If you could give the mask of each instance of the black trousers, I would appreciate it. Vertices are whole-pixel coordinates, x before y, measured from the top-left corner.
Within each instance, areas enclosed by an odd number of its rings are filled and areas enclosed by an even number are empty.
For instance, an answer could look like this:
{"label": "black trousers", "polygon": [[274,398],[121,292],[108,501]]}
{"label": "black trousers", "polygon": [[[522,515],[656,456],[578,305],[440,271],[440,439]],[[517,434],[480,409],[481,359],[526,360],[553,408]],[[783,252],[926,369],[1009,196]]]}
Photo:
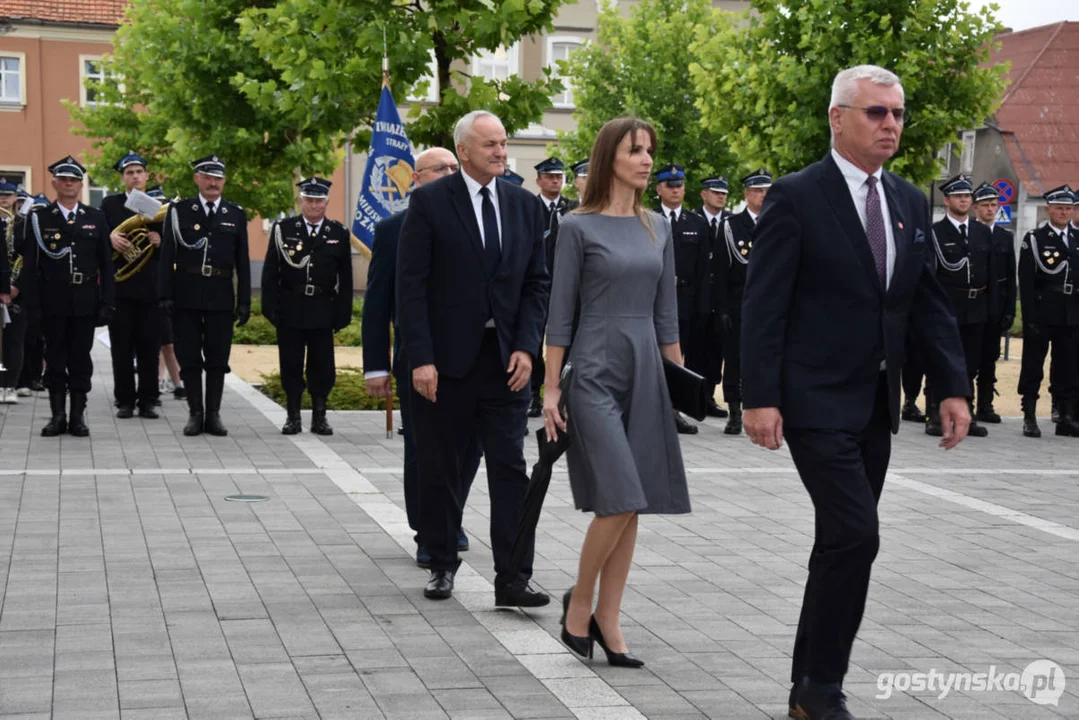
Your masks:
{"label": "black trousers", "polygon": [[[160,349],[160,328],[161,311],[156,301],[119,298],[114,316],[109,326],[114,383],[114,396],[118,406],[132,406],[136,403],[150,403],[159,396],[158,381],[158,356]],[[138,372],[137,390],[132,355],[137,358]]]}
{"label": "black trousers", "polygon": [[724,398],[727,402],[741,402],[740,343],[742,323],[740,317],[732,317],[732,326],[723,339],[723,347],[725,363],[725,370],[722,381]]}
{"label": "black trousers", "polygon": [[[410,398],[418,460],[420,492],[420,534],[431,557],[432,570],[455,569],[458,565],[456,542],[461,520],[466,485],[465,470],[470,448],[478,436],[485,456],[491,507],[490,530],[497,586],[503,586],[517,580],[509,572],[509,561],[528,480],[523,452],[523,442],[530,396],[528,385],[517,392],[509,390],[495,330],[487,330],[480,352],[470,372],[463,379],[439,376],[436,403],[429,402],[412,388]],[[529,547],[519,576],[531,577],[533,552]]]}
{"label": "black trousers", "polygon": [[[959,325],[959,333],[964,352],[968,383],[967,397],[971,399],[974,395],[974,383],[981,361],[981,355],[987,323],[969,323]],[[938,403],[945,398],[936,397],[927,378],[926,383],[926,391],[927,402]]]}
{"label": "black trousers", "polygon": [[705,350],[706,370],[704,374],[708,381],[714,385],[719,385],[723,378],[724,354],[724,332],[720,324],[719,315],[713,313],[709,320],[705,330]]}
{"label": "black trousers", "polygon": [[530,380],[530,390],[533,395],[538,395],[540,389],[544,384],[546,368],[544,356],[543,357],[544,345],[542,340],[540,346],[534,356],[533,363],[533,367]]}
{"label": "black trousers", "polygon": [[33,382],[42,380],[43,376],[45,343],[42,325],[42,314],[40,309],[32,309],[27,312],[27,324],[24,337],[23,364],[17,387],[30,387]]}
{"label": "black trousers", "polygon": [[91,354],[95,333],[96,315],[78,316],[44,315],[42,323],[46,341],[46,367],[44,383],[49,392],[75,392],[88,393],[91,389],[92,367]]}
{"label": "black trousers", "polygon": [[877,509],[890,457],[891,441],[886,374],[881,372],[872,415],[867,426],[857,432],[848,431],[784,428],[786,440],[800,477],[812,500],[815,512],[815,539],[809,562],[809,571],[793,651],[791,680],[798,683],[806,676],[818,683],[840,683],[848,669],[851,648],[864,612],[872,565],[879,548],[879,527]]}
{"label": "black trousers", "polygon": [[[287,395],[302,395],[305,388],[309,388],[312,397],[327,397],[335,384],[335,362],[333,338],[334,334],[332,328],[304,329],[279,326],[277,330],[277,340],[282,387]],[[306,386],[304,381],[305,369],[305,354],[306,356]]]}
{"label": "black trousers", "polygon": [[184,309],[174,309],[173,316],[174,344],[176,357],[183,374],[201,374],[204,369],[207,374],[224,374],[229,372],[228,362],[231,350],[233,318],[233,311],[207,311]]}
{"label": "black trousers", "polygon": [[[403,430],[404,450],[403,487],[407,518],[410,527],[414,532],[414,540],[419,544],[424,544],[421,536],[420,493],[419,473],[411,404],[411,380],[406,363],[398,360],[395,375],[400,406],[401,422]],[[463,511],[482,456],[482,450],[478,436],[474,436],[463,457],[461,505]]]}
{"label": "black trousers", "polygon": [[0,372],[0,388],[15,388],[20,377],[23,363],[25,334],[27,325],[27,319],[28,312],[17,303],[13,303],[8,306],[8,310],[11,322],[2,329],[3,335],[3,355],[0,362],[7,370]]}
{"label": "black trousers", "polygon": [[1052,354],[1051,365],[1052,392],[1056,398],[1067,400],[1079,399],[1079,357],[1079,328],[1072,326],[1039,325],[1035,333],[1024,323],[1024,344],[1018,388],[1019,394],[1024,397],[1037,397],[1044,375],[1044,362],[1051,349]]}
{"label": "black trousers", "polygon": [[1003,331],[999,329],[1003,318],[995,318],[991,317],[985,325],[980,352],[976,380],[979,403],[983,397],[989,400],[993,398],[996,382],[996,365],[1002,353],[1001,342]]}

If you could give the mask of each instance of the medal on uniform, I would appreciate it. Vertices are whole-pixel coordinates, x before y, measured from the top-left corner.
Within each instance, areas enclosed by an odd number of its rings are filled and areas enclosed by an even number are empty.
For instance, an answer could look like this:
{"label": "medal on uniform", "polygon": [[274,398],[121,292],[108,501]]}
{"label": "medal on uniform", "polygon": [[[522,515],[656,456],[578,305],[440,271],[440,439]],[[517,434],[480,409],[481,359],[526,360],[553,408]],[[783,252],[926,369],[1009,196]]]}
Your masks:
{"label": "medal on uniform", "polygon": [[748,250],[746,249],[742,249],[740,253],[744,256],[748,255]]}
{"label": "medal on uniform", "polygon": [[295,252],[295,250],[290,249],[288,252],[289,257],[294,256]]}
{"label": "medal on uniform", "polygon": [[54,239],[58,240],[61,238],[61,234],[59,233],[55,233],[54,238]]}
{"label": "medal on uniform", "polygon": [[1049,257],[1047,260],[1047,263],[1051,265],[1054,264],[1055,261],[1053,257]]}
{"label": "medal on uniform", "polygon": [[1059,251],[1053,253],[1053,257],[1059,257],[1060,254]]}
{"label": "medal on uniform", "polygon": [[50,243],[50,248],[53,252],[54,251],[57,249],[57,244],[55,243]]}
{"label": "medal on uniform", "polygon": [[228,210],[228,208],[226,207],[222,207],[221,210],[221,214],[227,214]]}
{"label": "medal on uniform", "polygon": [[199,224],[195,224],[193,229],[196,231],[198,231],[201,229]]}
{"label": "medal on uniform", "polygon": [[297,251],[301,251],[303,250],[303,246],[302,242],[301,242],[297,244],[296,249]]}

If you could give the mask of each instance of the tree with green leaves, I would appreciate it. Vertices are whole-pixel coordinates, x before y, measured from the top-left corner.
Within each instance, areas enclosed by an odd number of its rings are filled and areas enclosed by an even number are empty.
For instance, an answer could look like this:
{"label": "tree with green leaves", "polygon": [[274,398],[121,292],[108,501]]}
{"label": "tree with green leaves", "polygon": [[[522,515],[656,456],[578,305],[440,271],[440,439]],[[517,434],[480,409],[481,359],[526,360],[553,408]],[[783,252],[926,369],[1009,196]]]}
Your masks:
{"label": "tree with green leaves", "polygon": [[478,52],[514,43],[519,37],[551,27],[552,17],[564,0],[490,0],[372,3],[361,0],[285,0],[271,1],[133,0],[115,39],[115,53],[105,60],[105,71],[122,82],[93,84],[97,103],[86,107],[68,104],[74,120],[83,126],[77,131],[93,139],[93,152],[88,159],[92,175],[103,180],[113,177],[112,163],[131,148],[147,158],[154,180],[165,183],[168,194],[193,194],[189,160],[215,152],[228,162],[229,198],[266,217],[294,208],[297,176],[330,173],[341,163],[343,145],[353,132],[356,147],[367,146],[381,88],[383,37],[386,41],[395,99],[403,103],[407,91],[424,80],[432,49],[438,62],[441,102],[420,115],[418,105],[409,132],[413,144],[446,143],[457,117],[480,106],[500,114],[510,133],[540,118],[561,85],[547,76],[529,84],[516,77],[496,82],[473,78],[451,67]]}
{"label": "tree with green leaves", "polygon": [[727,138],[733,151],[748,165],[764,165],[778,175],[797,170],[825,156],[830,144],[827,111],[832,80],[839,70],[858,64],[873,64],[889,68],[901,78],[911,119],[904,129],[900,150],[889,167],[918,185],[928,183],[940,172],[936,152],[955,137],[957,130],[979,126],[995,109],[1003,92],[1005,65],[986,66],[994,34],[1001,29],[994,18],[995,4],[971,14],[968,3],[961,0],[755,0],[743,26],[732,26],[717,34],[704,26],[696,30],[690,49],[695,61],[691,69],[704,127]]}
{"label": "tree with green leaves", "polygon": [[577,130],[559,134],[558,147],[551,150],[569,163],[588,157],[597,133],[606,121],[623,114],[633,114],[654,125],[657,133],[656,164],[678,163],[687,167],[687,203],[697,204],[701,180],[717,173],[739,178],[739,164],[729,151],[721,133],[705,125],[689,71],[692,55],[687,44],[697,31],[708,35],[731,32],[734,16],[722,11],[713,12],[711,0],[687,0],[683,3],[673,3],[668,0],[642,0],[630,8],[629,17],[623,17],[612,2],[598,16],[596,40],[571,54],[563,64],[563,74],[573,87]]}

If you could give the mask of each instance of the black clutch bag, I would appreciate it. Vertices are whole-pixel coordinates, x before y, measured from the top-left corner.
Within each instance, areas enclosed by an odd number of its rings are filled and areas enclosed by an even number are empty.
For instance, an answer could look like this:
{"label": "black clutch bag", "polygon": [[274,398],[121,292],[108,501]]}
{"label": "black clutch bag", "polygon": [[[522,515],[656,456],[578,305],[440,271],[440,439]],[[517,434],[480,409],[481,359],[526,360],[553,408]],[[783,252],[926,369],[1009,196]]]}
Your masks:
{"label": "black clutch bag", "polygon": [[704,377],[676,363],[664,358],[663,363],[669,395],[674,409],[698,421],[703,421],[707,415],[707,403],[708,397],[707,384]]}

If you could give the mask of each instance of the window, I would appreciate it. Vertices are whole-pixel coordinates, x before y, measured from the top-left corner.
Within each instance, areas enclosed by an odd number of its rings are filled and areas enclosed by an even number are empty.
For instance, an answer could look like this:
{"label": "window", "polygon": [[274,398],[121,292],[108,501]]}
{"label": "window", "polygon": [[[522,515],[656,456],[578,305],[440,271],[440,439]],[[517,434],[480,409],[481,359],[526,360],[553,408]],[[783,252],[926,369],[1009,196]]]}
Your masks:
{"label": "window", "polygon": [[552,97],[552,102],[555,108],[575,108],[572,89],[569,79],[564,77],[559,63],[568,59],[571,52],[583,44],[582,39],[571,36],[557,36],[547,38],[547,64],[552,70],[552,77],[561,78],[567,90]]}
{"label": "window", "polygon": [[0,181],[11,183],[29,192],[31,188],[31,169],[26,166],[16,166],[4,165],[0,167]]}
{"label": "window", "polygon": [[492,51],[482,50],[473,59],[473,76],[482,77],[488,80],[496,81],[507,80],[510,76],[518,74],[519,65],[518,56],[518,43],[508,48],[500,47]]}
{"label": "window", "polygon": [[113,192],[110,188],[101,185],[97,185],[91,177],[87,176],[84,188],[84,203],[96,208],[101,208],[102,201],[105,197]]}
{"label": "window", "polygon": [[109,82],[113,84],[117,84],[114,76],[106,72],[102,58],[98,56],[80,56],[81,105],[97,105],[100,92],[97,88],[90,88],[86,86],[87,81],[95,81],[100,83]]}
{"label": "window", "polygon": [[937,153],[937,157],[940,167],[939,179],[948,179],[950,176],[950,166],[953,150],[953,145],[949,142]]}
{"label": "window", "polygon": [[959,172],[967,174],[973,173],[976,132],[973,130],[963,131],[961,138],[963,146],[960,158],[960,168]]}
{"label": "window", "polygon": [[421,95],[416,94],[416,86],[408,93],[407,100],[413,102],[425,102],[438,103],[440,96],[437,61],[433,48],[429,52],[430,59],[429,60],[427,74],[417,82],[427,81],[427,88],[425,93]]}
{"label": "window", "polygon": [[25,55],[21,53],[14,53],[6,52],[0,56],[0,106],[15,106],[19,108],[25,106]]}

